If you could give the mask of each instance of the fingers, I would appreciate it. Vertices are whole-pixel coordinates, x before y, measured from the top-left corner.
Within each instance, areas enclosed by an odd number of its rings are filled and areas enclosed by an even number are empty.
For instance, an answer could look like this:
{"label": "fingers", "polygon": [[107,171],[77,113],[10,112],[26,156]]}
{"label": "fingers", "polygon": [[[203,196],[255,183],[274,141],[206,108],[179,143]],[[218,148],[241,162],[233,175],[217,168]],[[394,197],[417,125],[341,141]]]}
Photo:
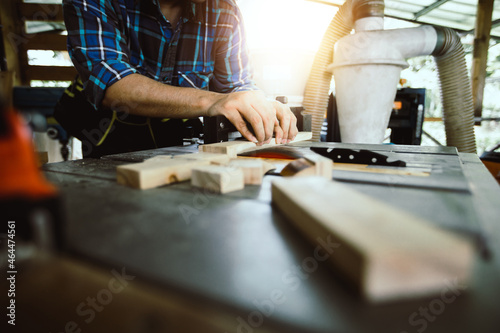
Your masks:
{"label": "fingers", "polygon": [[[289,107],[277,101],[269,102],[261,92],[252,91],[250,92],[239,92],[231,93],[225,96],[212,106],[209,111],[213,114],[220,114],[225,116],[247,140],[260,144],[269,143],[272,138],[274,133],[276,137],[276,143],[287,143],[294,139],[298,132],[296,125],[297,121]],[[253,130],[253,135],[245,121],[249,123]]]}
{"label": "fingers", "polygon": [[259,140],[259,143],[269,143],[272,138],[275,127],[275,123],[277,122],[276,114],[273,106],[268,102],[260,96],[256,99],[255,99],[252,104],[253,109],[260,115],[261,119],[261,123],[264,130],[264,137],[262,141]]}
{"label": "fingers", "polygon": [[[259,115],[253,108],[249,107],[240,106],[235,112],[229,112],[225,114],[226,117],[247,140],[257,143],[262,141],[265,136],[265,132]],[[245,118],[253,129],[253,133],[248,127]]]}
{"label": "fingers", "polygon": [[277,118],[278,118],[281,131],[283,133],[282,137],[276,135],[276,143],[288,143],[294,139],[298,132],[297,125],[297,120],[294,114],[293,114],[288,106],[276,101],[275,104]]}

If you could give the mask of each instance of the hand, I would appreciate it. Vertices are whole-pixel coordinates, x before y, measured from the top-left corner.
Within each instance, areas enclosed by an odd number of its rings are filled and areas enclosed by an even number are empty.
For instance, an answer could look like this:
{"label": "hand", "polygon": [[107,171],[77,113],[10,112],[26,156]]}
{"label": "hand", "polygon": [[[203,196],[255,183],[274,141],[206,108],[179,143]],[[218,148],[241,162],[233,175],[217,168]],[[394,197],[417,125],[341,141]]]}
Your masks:
{"label": "hand", "polygon": [[276,113],[277,121],[275,124],[275,129],[274,129],[276,141],[277,144],[282,143],[288,143],[293,140],[296,136],[298,132],[297,125],[297,119],[288,106],[277,101],[273,101],[273,105]]}
{"label": "hand", "polygon": [[[224,95],[211,106],[208,112],[210,116],[220,115],[224,115],[246,139],[259,145],[270,142],[274,131],[278,144],[285,140],[290,140],[294,138],[298,132],[296,126],[296,118],[287,106],[275,101],[271,102],[267,101],[264,94],[259,91],[245,91],[243,92],[236,92]],[[251,125],[254,135],[250,130],[246,124],[245,120]]]}
{"label": "hand", "polygon": [[[266,100],[264,94],[259,91],[243,91],[223,95],[209,108],[208,113],[211,116],[222,115],[226,117],[247,140],[259,144],[268,143],[271,139],[277,122],[276,111],[272,103]],[[246,124],[245,120],[251,125],[254,135],[250,130]]]}

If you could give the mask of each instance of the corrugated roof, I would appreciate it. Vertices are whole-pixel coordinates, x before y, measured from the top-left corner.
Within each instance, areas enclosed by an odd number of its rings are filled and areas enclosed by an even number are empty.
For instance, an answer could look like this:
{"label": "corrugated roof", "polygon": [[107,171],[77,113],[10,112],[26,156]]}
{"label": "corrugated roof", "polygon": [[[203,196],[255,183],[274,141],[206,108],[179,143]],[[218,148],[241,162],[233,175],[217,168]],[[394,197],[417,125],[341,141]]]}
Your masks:
{"label": "corrugated roof", "polygon": [[[421,0],[417,1],[407,0],[385,0],[385,14],[389,17],[401,19],[419,24],[427,24],[436,25],[453,28],[460,32],[473,32],[475,26],[478,0]],[[493,23],[491,33],[492,38],[500,41],[500,1],[495,1],[492,19]],[[346,0],[309,0],[337,6],[342,5]]]}

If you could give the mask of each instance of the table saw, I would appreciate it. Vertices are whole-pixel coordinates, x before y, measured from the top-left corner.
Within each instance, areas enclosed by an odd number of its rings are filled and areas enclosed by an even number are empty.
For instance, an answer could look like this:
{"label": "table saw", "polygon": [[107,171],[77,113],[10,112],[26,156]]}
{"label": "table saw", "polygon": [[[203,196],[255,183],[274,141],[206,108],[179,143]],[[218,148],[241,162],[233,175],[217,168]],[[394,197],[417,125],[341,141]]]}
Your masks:
{"label": "table saw", "polygon": [[[333,179],[442,227],[471,236],[477,243],[477,256],[470,285],[457,285],[449,280],[449,290],[444,290],[441,296],[377,305],[367,304],[353,292],[328,264],[320,263],[313,269],[305,264],[315,251],[271,204],[270,182],[274,176],[265,176],[262,186],[248,186],[243,190],[221,195],[210,194],[192,187],[186,182],[143,191],[119,185],[116,181],[116,167],[160,155],[178,155],[197,151],[197,145],[166,148],[44,165],[45,176],[60,188],[66,213],[65,250],[62,255],[49,260],[33,262],[27,269],[37,276],[19,278],[20,302],[26,302],[38,313],[31,322],[23,322],[24,327],[47,331],[100,332],[351,332],[496,332],[500,324],[498,309],[500,289],[500,189],[475,154],[458,154],[454,148],[302,142],[290,145],[302,150],[314,147],[365,149],[384,154],[390,159],[404,160],[414,168],[429,173],[425,178],[395,173],[375,173],[346,168],[334,169]],[[111,293],[102,292],[117,272],[130,277],[124,292],[113,294],[112,302],[107,298]],[[87,297],[101,299],[100,308],[93,308],[85,301]]]}

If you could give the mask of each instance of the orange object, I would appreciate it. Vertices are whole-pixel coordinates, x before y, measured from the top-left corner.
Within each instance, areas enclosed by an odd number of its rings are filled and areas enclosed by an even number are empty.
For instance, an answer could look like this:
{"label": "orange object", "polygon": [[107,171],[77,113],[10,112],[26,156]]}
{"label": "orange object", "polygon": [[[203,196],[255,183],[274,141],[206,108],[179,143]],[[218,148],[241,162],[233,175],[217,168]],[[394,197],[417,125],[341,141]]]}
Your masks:
{"label": "orange object", "polygon": [[483,160],[482,161],[483,163],[490,172],[495,178],[500,185],[500,163],[491,161]]}
{"label": "orange object", "polygon": [[0,199],[21,198],[37,199],[54,196],[56,194],[56,190],[54,186],[47,182],[38,168],[30,131],[21,118],[13,109],[7,110],[3,115],[6,125],[7,130],[0,137]]}

